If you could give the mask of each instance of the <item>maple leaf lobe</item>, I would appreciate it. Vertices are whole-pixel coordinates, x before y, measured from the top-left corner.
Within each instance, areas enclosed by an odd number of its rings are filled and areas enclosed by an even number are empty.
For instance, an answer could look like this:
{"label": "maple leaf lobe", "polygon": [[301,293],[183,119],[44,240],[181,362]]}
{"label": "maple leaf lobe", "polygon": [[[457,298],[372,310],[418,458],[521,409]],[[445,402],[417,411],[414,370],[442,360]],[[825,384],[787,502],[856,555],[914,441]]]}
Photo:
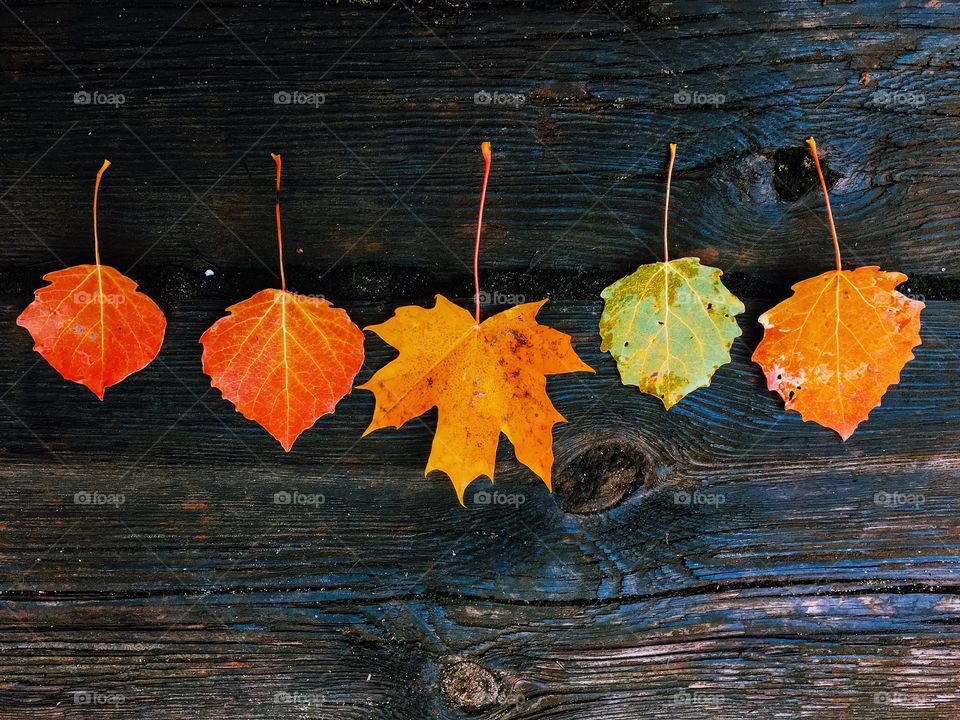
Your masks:
{"label": "maple leaf lobe", "polygon": [[363,334],[342,309],[334,308],[327,300],[274,289],[264,289],[246,300],[227,308],[228,314],[217,321],[201,336],[203,369],[225,398],[234,404],[238,412],[261,425],[289,452],[299,435],[324,415],[333,411],[340,400],[351,391],[353,381],[363,362]]}
{"label": "maple leaf lobe", "polygon": [[161,309],[146,295],[138,291],[135,282],[110,266],[83,264],[48,273],[42,278],[50,284],[37,289],[34,300],[18,317],[17,324],[27,329],[35,341],[34,349],[65,378],[84,385],[102,400],[106,389],[148,365],[159,353],[167,323]]}
{"label": "maple leaf lobe", "polygon": [[399,355],[359,388],[375,393],[375,412],[365,435],[384,427],[397,427],[437,406],[438,412],[437,428],[425,474],[438,469],[449,475],[462,505],[465,488],[481,474],[494,480],[494,464],[501,431],[512,442],[517,459],[537,474],[549,488],[553,458],[552,426],[565,420],[555,409],[546,394],[546,375],[592,370],[573,351],[570,336],[536,322],[536,315],[546,300],[514,306],[477,324],[473,315],[438,294],[434,308],[400,307],[387,322],[366,328],[399,351]]}
{"label": "maple leaf lobe", "polygon": [[848,270],[827,272],[794,285],[792,296],[760,316],[759,321],[764,328],[764,336],[752,358],[763,368],[769,389],[783,397],[785,408],[798,411],[802,418],[833,429],[846,441],[880,402],[888,387],[899,382],[901,370],[914,357],[912,349],[920,344],[920,314],[925,305],[900,293],[894,289],[908,278],[902,273],[881,271],[878,267],[871,266]]}

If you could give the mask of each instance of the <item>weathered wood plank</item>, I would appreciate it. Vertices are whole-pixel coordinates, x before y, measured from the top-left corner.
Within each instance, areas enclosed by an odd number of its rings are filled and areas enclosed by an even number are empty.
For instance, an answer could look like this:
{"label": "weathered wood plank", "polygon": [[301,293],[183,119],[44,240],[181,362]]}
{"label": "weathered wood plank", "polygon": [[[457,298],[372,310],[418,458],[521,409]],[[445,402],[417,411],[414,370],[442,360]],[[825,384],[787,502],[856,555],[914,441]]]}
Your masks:
{"label": "weathered wood plank", "polygon": [[[0,217],[8,265],[53,267],[87,258],[89,183],[105,154],[114,161],[104,198],[105,253],[121,268],[145,262],[191,269],[273,268],[269,150],[284,151],[288,233],[304,251],[289,261],[321,274],[341,262],[377,261],[449,275],[464,275],[477,189],[478,143],[489,137],[497,150],[484,259],[487,268],[596,268],[616,274],[657,256],[664,147],[671,138],[681,144],[675,193],[677,252],[708,252],[724,267],[782,282],[828,267],[831,259],[817,192],[790,203],[777,197],[777,151],[801,148],[804,137],[816,133],[835,176],[834,203],[850,263],[894,265],[911,274],[957,279],[958,82],[957,13],[954,6],[892,8],[885,2],[832,5],[743,3],[727,14],[717,5],[653,4],[648,23],[622,22],[601,7],[590,13],[518,8],[504,19],[495,11],[426,13],[429,23],[398,6],[364,36],[384,8],[345,11],[329,5],[297,10],[294,23],[281,11],[226,5],[216,11],[256,57],[201,6],[190,12],[139,63],[132,64],[184,10],[172,4],[137,8],[138,27],[110,32],[119,19],[54,2],[25,7],[22,17],[44,29],[47,42],[77,76],[76,80],[9,14],[4,16],[9,89],[0,100],[0,115],[7,127],[30,127],[30,134],[5,133],[0,142],[4,186],[30,171],[4,200],[26,225],[5,211]],[[273,105],[275,91],[326,92],[327,102],[319,107]],[[122,107],[73,105],[73,93],[82,89],[126,94]],[[475,105],[473,95],[481,90],[526,95],[523,106]],[[717,107],[675,101],[683,93],[724,96]],[[785,171],[783,181],[813,189],[812,179]]]}
{"label": "weathered wood plank", "polygon": [[[597,302],[549,302],[540,315],[543,321],[573,335],[576,349],[597,373],[551,378],[549,388],[570,424],[558,427],[557,443],[562,447],[578,435],[606,434],[642,443],[653,464],[689,463],[694,468],[706,462],[705,472],[721,472],[729,461],[750,465],[765,462],[810,464],[813,459],[853,460],[858,464],[889,466],[892,460],[949,458],[960,401],[950,390],[956,384],[949,369],[958,365],[958,306],[950,302],[931,302],[923,314],[922,345],[884,401],[848,443],[835,442],[833,431],[801,421],[797,414],[784,412],[780,400],[765,390],[760,370],[748,359],[761,331],[755,319],[769,302],[748,300],[748,312],[740,318],[745,335],[733,345],[734,362],[718,370],[712,388],[697,392],[668,414],[654,399],[620,384],[613,361],[600,351],[596,325],[601,303]],[[11,351],[0,375],[7,388],[3,400],[29,427],[41,427],[45,435],[34,438],[12,414],[0,421],[19,445],[5,448],[14,457],[51,462],[40,442],[75,453],[79,460],[96,462],[108,449],[147,447],[183,416],[149,455],[151,460],[205,466],[214,461],[245,468],[252,458],[249,452],[237,453],[247,444],[286,466],[304,468],[337,461],[348,448],[375,450],[362,461],[373,467],[418,470],[424,464],[430,433],[416,420],[400,431],[382,431],[358,443],[372,411],[372,395],[359,390],[346,398],[336,414],[324,418],[297,443],[297,452],[287,455],[258,426],[237,416],[212,388],[200,368],[199,334],[224,312],[214,306],[172,312],[168,337],[157,362],[108,392],[111,403],[91,403],[85,388],[64,382],[33,352],[30,336],[12,322],[0,327],[0,338]],[[361,326],[383,321],[393,313],[392,305],[347,304],[349,312]],[[367,337],[368,356],[357,383],[396,354],[375,337]],[[89,426],[98,422],[104,446],[90,442]],[[913,432],[912,418],[922,418],[924,433]],[[740,433],[747,433],[758,442],[751,449]],[[5,314],[14,317],[18,307],[8,303]]]}
{"label": "weathered wood plank", "polygon": [[[99,710],[144,718],[703,718],[956,718],[960,705],[956,687],[960,529],[958,525],[960,324],[957,191],[960,139],[960,13],[953,3],[623,2],[341,3],[93,6],[46,0],[0,11],[1,120],[0,153],[0,318],[0,718],[80,718]],[[467,304],[480,140],[490,138],[496,150],[481,278],[496,296],[552,297],[540,318],[566,332],[597,374],[551,378],[550,395],[570,423],[557,427],[554,497],[502,447],[495,486],[478,480],[460,509],[443,475],[423,476],[434,416],[360,440],[373,406],[369,393],[355,392],[286,453],[212,391],[200,370],[198,336],[230,304],[275,281],[270,150],[283,151],[288,277],[298,292],[325,294],[363,325],[382,321],[401,303],[428,304],[438,291]],[[818,194],[796,151],[812,133],[825,151],[846,261],[907,271],[906,293],[927,296],[922,347],[870,419],[848,443],[784,411],[748,358],[760,335],[755,319],[796,281],[828,267],[832,259]],[[720,266],[748,306],[732,364],[671,412],[619,382],[614,364],[598,350],[599,289],[658,255],[664,144],[681,143],[672,207],[675,254],[696,253]],[[60,381],[13,321],[47,270],[90,259],[89,184],[104,155],[113,160],[100,205],[104,257],[136,278],[169,315],[169,336],[159,360],[96,402],[85,389]],[[121,108],[73,104],[80,89],[126,94]],[[326,93],[321,107],[274,105],[279,90]],[[521,106],[473,103],[479,90],[525,95]],[[362,380],[394,354],[372,337]],[[317,496],[313,504],[277,504],[273,495],[285,491]],[[495,490],[506,494],[484,506],[473,493]],[[725,97],[714,106],[692,102],[693,93]]]}
{"label": "weathered wood plank", "polygon": [[[457,717],[456,693],[444,700],[440,668],[467,658],[494,673],[496,694],[486,717],[635,717],[667,704],[673,717],[694,717],[708,702],[726,717],[818,717],[832,707],[863,717],[948,717],[956,711],[953,591],[959,586],[955,399],[946,396],[944,367],[955,367],[960,310],[955,303],[930,303],[918,356],[877,414],[848,444],[784,414],[747,360],[758,306],[750,303],[747,342],[735,344],[735,363],[669,414],[631,389],[618,386],[614,367],[596,349],[597,304],[548,304],[543,319],[575,335],[578,349],[599,375],[550,380],[558,408],[572,421],[556,432],[559,467],[605,440],[631,453],[651,484],[605,514],[570,515],[504,450],[498,463],[499,491],[525,497],[522,505],[477,506],[468,491],[469,510],[459,509],[443,476],[422,478],[432,421],[358,441],[372,403],[358,392],[284,456],[267,436],[202,387],[195,337],[218,312],[211,308],[176,312],[162,362],[114,391],[102,405],[37,366],[2,399],[39,437],[5,419],[2,432],[8,439],[2,501],[4,574],[12,580],[3,602],[17,622],[6,628],[8,706],[42,714],[74,688],[121,695],[144,716],[199,707],[209,718],[263,706],[280,717],[336,712],[338,717]],[[4,339],[24,369],[33,363],[28,340],[8,326]],[[275,505],[273,494],[282,490],[324,495],[316,506]],[[123,505],[76,505],[73,496],[80,492],[124,493]],[[365,304],[349,309],[364,323],[382,319],[389,309]],[[272,703],[284,691],[323,703],[310,707]],[[390,350],[371,341],[371,367],[386,361]],[[206,668],[201,678],[182,670],[195,662]],[[30,667],[44,667],[45,682],[34,680]],[[594,484],[602,467],[581,473]],[[147,657],[131,667],[130,653]],[[909,431],[922,417],[923,433]]]}
{"label": "weathered wood plank", "polygon": [[[763,588],[588,605],[530,606],[442,599],[442,606],[424,599],[369,605],[321,603],[299,594],[210,595],[169,600],[115,601],[95,609],[83,604],[20,602],[13,606],[23,625],[4,631],[5,656],[16,663],[4,679],[15,692],[4,692],[5,710],[20,717],[80,717],[90,709],[73,705],[73,691],[123,698],[123,712],[142,717],[464,717],[467,709],[491,718],[701,717],[705,709],[720,717],[792,718],[825,717],[841,712],[852,717],[949,718],[956,712],[957,633],[950,629],[958,616],[956,596],[920,588],[881,590],[794,585],[788,597]],[[435,690],[440,683],[448,690],[443,698]],[[462,688],[472,678],[480,688]]]}

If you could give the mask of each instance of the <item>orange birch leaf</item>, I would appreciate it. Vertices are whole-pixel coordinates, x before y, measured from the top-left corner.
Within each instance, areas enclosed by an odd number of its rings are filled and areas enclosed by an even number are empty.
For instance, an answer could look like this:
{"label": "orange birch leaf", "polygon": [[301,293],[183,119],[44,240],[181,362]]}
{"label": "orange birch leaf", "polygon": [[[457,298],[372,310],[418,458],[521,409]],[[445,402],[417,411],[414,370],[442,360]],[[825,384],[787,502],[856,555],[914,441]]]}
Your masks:
{"label": "orange birch leaf", "polygon": [[764,328],[764,336],[753,355],[753,360],[763,368],[769,389],[780,394],[787,409],[797,410],[803,418],[833,429],[846,441],[879,403],[889,386],[898,383],[901,370],[913,356],[912,349],[920,344],[920,314],[925,305],[900,293],[894,289],[908,278],[903,273],[882,271],[877,267],[863,267],[850,271],[841,269],[840,251],[825,181],[821,170],[814,140],[808,140],[821,182],[834,244],[837,269],[803,281],[793,286],[794,295],[762,315],[758,320]]}
{"label": "orange birch leaf", "polygon": [[353,381],[363,362],[363,333],[350,319],[344,310],[335,308],[324,299],[287,292],[283,270],[279,198],[281,161],[275,153],[277,194],[276,215],[280,264],[281,290],[266,289],[227,309],[229,314],[216,322],[201,336],[203,369],[224,398],[232,402],[242,415],[260,424],[289,452],[298,436],[324,415],[332,412],[339,401],[352,390]]}
{"label": "orange birch leaf", "polygon": [[[375,373],[369,382],[358,387],[374,392],[376,403],[373,417],[365,434],[387,426],[397,427],[437,406],[438,412],[437,428],[425,474],[437,469],[448,474],[462,505],[465,488],[481,474],[492,479],[500,432],[504,433],[514,446],[516,457],[551,488],[552,425],[566,421],[553,406],[546,392],[546,375],[593,370],[581,361],[572,347],[570,336],[536,322],[536,314],[547,300],[519,305],[479,322],[479,283],[476,283],[474,316],[438,294],[434,308],[400,307],[387,322],[367,328],[399,351],[399,356]],[[490,143],[483,143],[485,170],[474,262],[475,279],[485,191],[490,167]]]}
{"label": "orange birch leaf", "polygon": [[101,177],[110,164],[106,159],[96,177],[93,204],[95,263],[75,266],[46,274],[43,279],[50,283],[35,292],[35,299],[18,317],[17,324],[27,329],[33,337],[36,351],[65,378],[84,385],[102,400],[106,389],[148,365],[157,355],[161,347],[166,326],[165,315],[147,295],[137,291],[137,284],[114,268],[100,263],[97,223],[97,201]]}

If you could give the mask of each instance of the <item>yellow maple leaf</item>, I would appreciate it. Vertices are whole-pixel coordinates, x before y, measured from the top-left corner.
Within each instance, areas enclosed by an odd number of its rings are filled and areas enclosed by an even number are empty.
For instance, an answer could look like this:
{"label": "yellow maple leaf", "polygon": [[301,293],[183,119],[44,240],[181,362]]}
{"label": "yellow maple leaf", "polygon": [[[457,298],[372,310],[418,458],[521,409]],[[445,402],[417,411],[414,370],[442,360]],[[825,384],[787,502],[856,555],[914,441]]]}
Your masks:
{"label": "yellow maple leaf", "polygon": [[376,398],[375,412],[365,435],[388,426],[398,427],[436,406],[438,410],[437,428],[425,475],[436,468],[448,474],[462,505],[465,488],[476,478],[484,474],[493,480],[495,459],[501,431],[514,445],[516,457],[551,487],[552,425],[565,420],[551,403],[546,391],[546,375],[593,370],[576,355],[568,335],[536,322],[535,316],[546,300],[518,305],[478,323],[468,311],[437,295],[435,308],[402,307],[386,322],[368,328],[400,352],[399,356],[378,371],[361,389],[371,390]]}

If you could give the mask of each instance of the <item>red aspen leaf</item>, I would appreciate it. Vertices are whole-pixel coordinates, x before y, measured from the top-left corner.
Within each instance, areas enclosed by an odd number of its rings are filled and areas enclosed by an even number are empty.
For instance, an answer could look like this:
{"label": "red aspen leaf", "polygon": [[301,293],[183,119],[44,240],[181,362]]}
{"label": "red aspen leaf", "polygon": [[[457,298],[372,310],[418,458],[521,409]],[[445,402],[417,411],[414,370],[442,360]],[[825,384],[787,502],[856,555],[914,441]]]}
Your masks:
{"label": "red aspen leaf", "polygon": [[326,300],[299,295],[285,290],[265,289],[246,300],[227,308],[229,314],[216,322],[201,336],[203,369],[211,381],[242,415],[260,424],[289,452],[298,436],[324,415],[333,411],[338,402],[351,391],[353,381],[363,362],[363,334],[342,309],[335,308]]}
{"label": "red aspen leaf", "polygon": [[[451,478],[461,505],[466,487],[481,474],[494,479],[494,464],[501,431],[514,445],[516,457],[551,487],[553,424],[566,421],[553,406],[546,392],[546,375],[593,370],[581,361],[572,347],[570,336],[536,322],[535,316],[546,300],[519,305],[479,322],[479,282],[475,282],[475,315],[438,295],[435,308],[400,307],[387,322],[367,328],[399,351],[399,356],[375,373],[369,382],[358,387],[374,392],[376,403],[373,417],[365,434],[387,426],[398,427],[436,406],[438,410],[437,428],[425,474],[437,468]],[[483,144],[485,169],[474,257],[474,274],[477,281],[479,240],[490,161],[489,143]]]}
{"label": "red aspen leaf", "polygon": [[266,289],[239,303],[227,308],[228,315],[218,320],[201,336],[203,369],[211,381],[242,415],[260,424],[289,452],[298,436],[324,415],[332,412],[339,401],[352,390],[353,381],[363,362],[363,333],[350,319],[344,310],[335,308],[325,299],[287,292],[283,268],[279,197],[281,165],[280,155],[272,154],[276,165],[276,216],[281,289]]}
{"label": "red aspen leaf", "polygon": [[793,295],[759,317],[765,334],[752,357],[764,369],[769,390],[780,393],[786,408],[798,411],[804,419],[833,429],[846,441],[879,403],[889,386],[898,383],[901,370],[913,356],[912,349],[920,344],[920,314],[925,304],[909,298],[894,289],[908,278],[899,272],[885,272],[876,267],[863,267],[850,271],[841,269],[840,250],[824,179],[817,154],[815,141],[811,137],[808,141],[821,180],[834,246],[837,269],[800,282],[792,287]]}
{"label": "red aspen leaf", "polygon": [[162,344],[166,325],[165,315],[148,296],[136,290],[137,284],[114,268],[100,263],[97,223],[97,201],[101,177],[110,164],[106,159],[96,177],[93,204],[93,220],[95,264],[78,265],[46,274],[43,279],[50,283],[35,292],[35,299],[18,317],[17,324],[27,329],[33,337],[36,351],[66,379],[85,385],[102,400],[106,389],[148,365],[157,355]]}

